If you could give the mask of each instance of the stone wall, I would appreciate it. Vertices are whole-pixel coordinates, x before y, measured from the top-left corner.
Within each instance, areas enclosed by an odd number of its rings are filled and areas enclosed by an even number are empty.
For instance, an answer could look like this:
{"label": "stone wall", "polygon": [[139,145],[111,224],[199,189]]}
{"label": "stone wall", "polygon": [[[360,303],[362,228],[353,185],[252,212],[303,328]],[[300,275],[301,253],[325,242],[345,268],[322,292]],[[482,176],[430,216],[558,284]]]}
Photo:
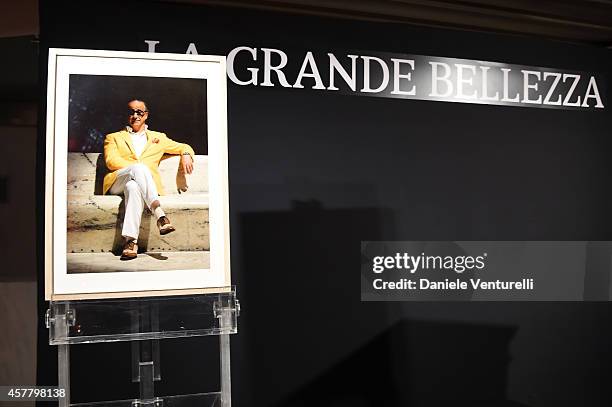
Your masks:
{"label": "stone wall", "polygon": [[[68,153],[67,209],[67,252],[72,253],[119,251],[122,245],[121,234],[121,224],[124,208],[122,196],[100,195],[103,176],[107,171],[101,154]],[[143,217],[139,239],[140,250],[195,251],[209,250],[208,171],[208,156],[195,156],[194,171],[190,176],[178,171],[180,158],[176,156],[163,160],[160,164],[160,173],[166,194],[159,198],[162,206],[176,228],[176,232],[162,237],[158,233],[154,217],[146,210]],[[187,192],[178,193],[178,185],[188,185]]]}

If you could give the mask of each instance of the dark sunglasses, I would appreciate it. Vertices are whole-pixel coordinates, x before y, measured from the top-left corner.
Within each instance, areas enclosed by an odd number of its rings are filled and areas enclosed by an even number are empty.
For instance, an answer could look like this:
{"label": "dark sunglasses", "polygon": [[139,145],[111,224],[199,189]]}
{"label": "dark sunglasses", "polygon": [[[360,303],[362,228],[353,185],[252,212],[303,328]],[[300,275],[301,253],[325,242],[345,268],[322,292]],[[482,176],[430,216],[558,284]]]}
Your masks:
{"label": "dark sunglasses", "polygon": [[144,111],[139,109],[134,110],[130,109],[128,111],[128,116],[132,116],[135,114],[140,117],[144,116],[144,114],[148,112],[148,110]]}

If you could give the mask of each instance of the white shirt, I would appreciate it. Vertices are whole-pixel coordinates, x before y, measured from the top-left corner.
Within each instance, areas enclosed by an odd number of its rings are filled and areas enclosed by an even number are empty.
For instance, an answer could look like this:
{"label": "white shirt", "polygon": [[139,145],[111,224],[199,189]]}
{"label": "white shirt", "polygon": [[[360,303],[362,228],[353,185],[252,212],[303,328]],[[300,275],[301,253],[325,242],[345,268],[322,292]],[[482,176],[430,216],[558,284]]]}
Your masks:
{"label": "white shirt", "polygon": [[147,138],[146,133],[147,126],[145,125],[139,132],[135,132],[128,126],[128,130],[130,133],[133,147],[138,158],[140,157],[145,148],[147,142]]}

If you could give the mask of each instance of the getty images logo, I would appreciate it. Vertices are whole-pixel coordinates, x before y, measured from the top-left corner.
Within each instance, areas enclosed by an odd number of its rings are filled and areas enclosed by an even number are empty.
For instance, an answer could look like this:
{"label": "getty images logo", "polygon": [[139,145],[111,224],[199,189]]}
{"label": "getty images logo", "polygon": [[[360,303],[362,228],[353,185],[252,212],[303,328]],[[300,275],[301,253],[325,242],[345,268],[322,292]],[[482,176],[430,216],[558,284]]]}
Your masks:
{"label": "getty images logo", "polygon": [[415,256],[405,252],[401,253],[398,252],[393,255],[387,256],[376,256],[372,257],[372,271],[377,274],[390,270],[406,271],[413,274],[420,270],[451,270],[459,274],[466,271],[481,270],[486,267],[485,261],[487,257],[487,253],[477,256],[467,256],[461,255],[453,256],[427,255],[423,252]]}

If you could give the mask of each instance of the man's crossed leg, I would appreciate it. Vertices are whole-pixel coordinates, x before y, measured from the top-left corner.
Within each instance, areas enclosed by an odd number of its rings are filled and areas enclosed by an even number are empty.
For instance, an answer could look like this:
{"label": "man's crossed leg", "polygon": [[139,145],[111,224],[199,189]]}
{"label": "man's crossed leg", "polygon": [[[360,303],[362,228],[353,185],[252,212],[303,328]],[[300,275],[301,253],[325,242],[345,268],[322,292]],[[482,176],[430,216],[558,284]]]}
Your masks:
{"label": "man's crossed leg", "polygon": [[133,164],[118,171],[116,179],[109,191],[111,194],[124,196],[125,209],[125,215],[123,220],[122,235],[125,240],[122,255],[122,259],[131,259],[136,257],[138,249],[137,243],[142,215],[145,206],[157,217],[157,225],[162,236],[175,230],[161,207],[157,190],[150,171],[144,164]]}

